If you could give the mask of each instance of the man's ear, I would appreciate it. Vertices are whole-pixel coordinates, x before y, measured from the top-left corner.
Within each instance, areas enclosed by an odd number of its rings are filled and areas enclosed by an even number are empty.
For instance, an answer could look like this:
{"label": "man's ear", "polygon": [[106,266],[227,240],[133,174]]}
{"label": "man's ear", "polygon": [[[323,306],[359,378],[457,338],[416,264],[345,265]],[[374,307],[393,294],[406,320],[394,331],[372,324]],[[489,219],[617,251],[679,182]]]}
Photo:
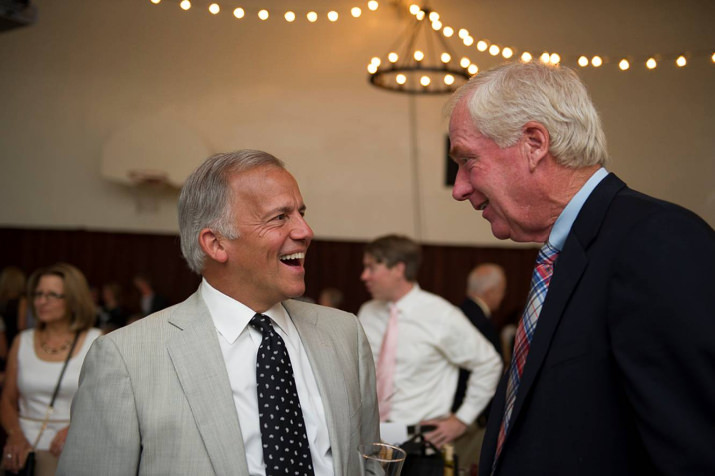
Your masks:
{"label": "man's ear", "polygon": [[529,165],[529,170],[533,172],[541,161],[549,154],[550,137],[549,132],[543,124],[534,121],[530,121],[524,125],[522,129],[524,149]]}
{"label": "man's ear", "polygon": [[406,267],[404,262],[398,262],[390,269],[396,274],[397,274],[403,278],[405,278],[405,269]]}
{"label": "man's ear", "polygon": [[198,240],[203,252],[213,260],[220,263],[225,263],[228,259],[228,254],[224,246],[224,238],[209,228],[205,228],[200,231]]}

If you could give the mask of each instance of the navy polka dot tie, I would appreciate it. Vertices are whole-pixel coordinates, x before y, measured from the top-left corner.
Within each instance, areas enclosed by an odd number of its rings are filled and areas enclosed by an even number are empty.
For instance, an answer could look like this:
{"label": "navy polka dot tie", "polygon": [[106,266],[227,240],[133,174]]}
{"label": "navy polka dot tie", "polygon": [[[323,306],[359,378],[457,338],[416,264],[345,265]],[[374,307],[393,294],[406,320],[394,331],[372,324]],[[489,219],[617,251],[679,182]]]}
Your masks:
{"label": "navy polka dot tie", "polygon": [[262,341],[258,349],[256,373],[259,414],[264,461],[267,476],[284,475],[314,475],[311,455],[302,412],[295,384],[292,366],[284,341],[274,329],[269,317],[261,314],[256,314],[249,323],[262,333]]}

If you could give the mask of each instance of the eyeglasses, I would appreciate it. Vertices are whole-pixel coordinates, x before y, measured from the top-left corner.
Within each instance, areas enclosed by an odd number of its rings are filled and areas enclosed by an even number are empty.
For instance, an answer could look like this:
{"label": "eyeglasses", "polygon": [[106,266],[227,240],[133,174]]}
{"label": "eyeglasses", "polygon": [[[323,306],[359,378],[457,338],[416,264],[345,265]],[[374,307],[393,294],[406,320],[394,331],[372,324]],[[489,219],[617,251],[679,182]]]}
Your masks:
{"label": "eyeglasses", "polygon": [[63,294],[59,294],[54,292],[50,292],[44,293],[39,291],[34,293],[32,295],[35,300],[38,300],[44,297],[45,298],[50,302],[54,302],[64,298],[66,296]]}

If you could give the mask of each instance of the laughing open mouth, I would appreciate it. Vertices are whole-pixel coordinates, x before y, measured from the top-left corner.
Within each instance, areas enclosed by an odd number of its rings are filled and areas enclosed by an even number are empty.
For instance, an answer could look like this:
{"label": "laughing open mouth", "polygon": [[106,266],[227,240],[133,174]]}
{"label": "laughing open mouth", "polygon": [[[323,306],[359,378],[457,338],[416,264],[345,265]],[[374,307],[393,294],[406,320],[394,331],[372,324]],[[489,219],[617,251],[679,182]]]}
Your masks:
{"label": "laughing open mouth", "polygon": [[302,263],[305,257],[305,252],[297,252],[299,253],[294,253],[286,255],[280,256],[279,258],[282,263],[291,266],[301,266]]}
{"label": "laughing open mouth", "polygon": [[476,210],[481,211],[482,211],[489,205],[489,201],[487,200],[486,200],[476,207]]}

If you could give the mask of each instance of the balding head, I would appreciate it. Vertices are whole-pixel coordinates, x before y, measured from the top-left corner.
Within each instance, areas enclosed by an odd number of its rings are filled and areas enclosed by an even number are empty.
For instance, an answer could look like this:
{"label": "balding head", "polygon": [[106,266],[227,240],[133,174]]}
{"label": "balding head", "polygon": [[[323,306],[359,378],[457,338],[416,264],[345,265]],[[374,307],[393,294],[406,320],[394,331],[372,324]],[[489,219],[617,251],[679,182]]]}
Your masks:
{"label": "balding head", "polygon": [[505,273],[502,267],[493,263],[484,263],[474,268],[470,273],[468,277],[466,294],[472,299],[478,298],[485,302],[492,312],[498,309],[504,297],[506,288],[506,278]]}

